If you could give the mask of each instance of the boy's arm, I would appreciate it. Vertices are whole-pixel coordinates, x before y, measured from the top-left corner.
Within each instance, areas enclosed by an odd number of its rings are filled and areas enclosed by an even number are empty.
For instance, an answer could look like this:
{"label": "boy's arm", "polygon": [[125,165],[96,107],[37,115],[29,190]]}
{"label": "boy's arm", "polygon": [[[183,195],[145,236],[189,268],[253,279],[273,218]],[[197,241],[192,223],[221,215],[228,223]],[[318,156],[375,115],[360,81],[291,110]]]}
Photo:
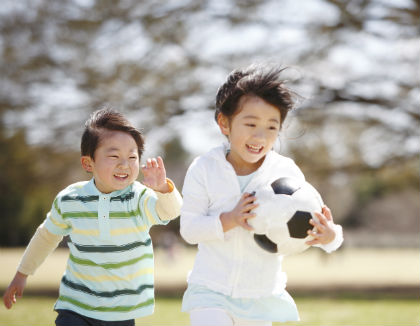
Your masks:
{"label": "boy's arm", "polygon": [[169,187],[169,192],[163,193],[156,191],[155,192],[157,196],[156,209],[157,214],[162,221],[166,221],[171,220],[179,216],[182,204],[182,198],[179,192],[172,181],[170,179],[166,179],[167,183]]}
{"label": "boy's arm", "polygon": [[40,266],[45,259],[59,244],[63,237],[53,234],[46,229],[42,223],[35,233],[26,249],[19,265],[16,273],[8,288],[7,288],[3,297],[4,304],[9,310],[15,302],[16,304],[16,296],[21,297],[26,283],[27,276],[34,274],[35,270]]}
{"label": "boy's arm", "polygon": [[50,253],[56,248],[63,238],[63,236],[53,234],[46,229],[43,224],[41,224],[36,231],[25,251],[18,267],[18,271],[26,275],[33,275],[38,267],[39,267]]}

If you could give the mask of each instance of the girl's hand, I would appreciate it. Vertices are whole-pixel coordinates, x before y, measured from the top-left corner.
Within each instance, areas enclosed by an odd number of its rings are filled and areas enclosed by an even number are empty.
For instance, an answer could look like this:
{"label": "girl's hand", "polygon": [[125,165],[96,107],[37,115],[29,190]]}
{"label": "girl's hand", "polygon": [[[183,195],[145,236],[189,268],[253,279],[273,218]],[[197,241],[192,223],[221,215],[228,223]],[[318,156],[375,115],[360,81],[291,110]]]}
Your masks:
{"label": "girl's hand", "polygon": [[146,163],[141,168],[142,172],[144,176],[143,183],[148,187],[154,190],[162,193],[166,193],[170,191],[170,188],[166,180],[166,172],[162,158],[159,156],[156,158],[158,159],[152,158],[147,159]]}
{"label": "girl's hand", "polygon": [[226,232],[231,229],[237,226],[243,227],[247,230],[252,231],[252,227],[246,222],[250,218],[254,218],[257,214],[250,212],[254,209],[259,206],[258,204],[253,202],[257,199],[254,195],[248,193],[244,193],[235,207],[232,211],[223,213],[219,216],[223,227],[223,231]]}
{"label": "girl's hand", "polygon": [[308,230],[308,235],[312,235],[313,239],[305,243],[309,245],[321,244],[325,245],[331,242],[335,239],[335,232],[333,228],[334,224],[332,216],[330,209],[326,205],[322,209],[322,214],[316,212],[315,214],[319,220],[319,222],[312,219],[310,220],[310,224],[316,227],[316,231],[312,230]]}
{"label": "girl's hand", "polygon": [[9,309],[13,306],[12,305],[16,303],[17,299],[16,297],[21,297],[26,284],[27,275],[23,274],[17,271],[14,278],[6,290],[3,297],[3,301],[6,308]]}

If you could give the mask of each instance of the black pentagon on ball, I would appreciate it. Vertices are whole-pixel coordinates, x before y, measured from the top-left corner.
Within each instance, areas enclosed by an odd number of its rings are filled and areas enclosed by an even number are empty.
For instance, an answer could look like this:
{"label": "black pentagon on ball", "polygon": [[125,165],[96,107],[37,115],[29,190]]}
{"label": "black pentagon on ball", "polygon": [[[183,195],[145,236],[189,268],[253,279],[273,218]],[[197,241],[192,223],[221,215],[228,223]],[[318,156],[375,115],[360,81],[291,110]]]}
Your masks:
{"label": "black pentagon on ball", "polygon": [[298,179],[288,177],[284,177],[276,180],[271,184],[271,186],[275,194],[280,194],[291,195],[299,189],[301,184],[300,183]]}
{"label": "black pentagon on ball", "polygon": [[308,212],[300,211],[296,211],[296,212],[293,216],[287,223],[288,228],[290,237],[294,238],[303,239],[307,237],[308,236],[307,231],[312,229],[313,227],[309,222],[309,221],[312,217],[310,213]]}
{"label": "black pentagon on ball", "polygon": [[260,234],[254,234],[254,239],[257,244],[263,249],[268,252],[273,253],[277,253],[278,249],[276,244],[269,239],[266,235]]}

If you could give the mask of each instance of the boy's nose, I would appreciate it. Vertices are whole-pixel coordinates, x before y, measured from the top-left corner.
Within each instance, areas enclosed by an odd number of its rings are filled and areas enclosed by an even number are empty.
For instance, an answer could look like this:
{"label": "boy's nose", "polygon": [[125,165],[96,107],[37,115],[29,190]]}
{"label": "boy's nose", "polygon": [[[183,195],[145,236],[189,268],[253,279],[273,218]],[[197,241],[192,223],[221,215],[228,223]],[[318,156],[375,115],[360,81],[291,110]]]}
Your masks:
{"label": "boy's nose", "polygon": [[128,160],[124,159],[120,159],[119,164],[120,166],[127,167],[128,165]]}

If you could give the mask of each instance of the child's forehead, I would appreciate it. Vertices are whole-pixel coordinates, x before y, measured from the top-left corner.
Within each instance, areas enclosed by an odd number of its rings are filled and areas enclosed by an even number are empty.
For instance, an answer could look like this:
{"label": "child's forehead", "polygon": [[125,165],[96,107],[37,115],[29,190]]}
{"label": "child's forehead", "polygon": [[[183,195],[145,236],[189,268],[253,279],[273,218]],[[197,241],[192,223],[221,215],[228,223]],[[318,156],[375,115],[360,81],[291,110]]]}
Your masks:
{"label": "child's forehead", "polygon": [[135,140],[131,134],[123,131],[115,130],[101,129],[99,133],[99,139],[98,144],[99,146],[114,145],[132,145],[136,148],[136,144]]}
{"label": "child's forehead", "polygon": [[281,114],[280,109],[273,105],[268,102],[262,98],[258,96],[254,95],[243,95],[238,102],[238,106],[234,116],[238,116],[239,114],[243,117],[245,114],[246,116],[251,115],[252,117],[252,113],[255,112],[256,108],[262,105],[266,107],[270,107],[274,110],[270,110],[269,115],[277,116],[278,114],[281,119]]}

